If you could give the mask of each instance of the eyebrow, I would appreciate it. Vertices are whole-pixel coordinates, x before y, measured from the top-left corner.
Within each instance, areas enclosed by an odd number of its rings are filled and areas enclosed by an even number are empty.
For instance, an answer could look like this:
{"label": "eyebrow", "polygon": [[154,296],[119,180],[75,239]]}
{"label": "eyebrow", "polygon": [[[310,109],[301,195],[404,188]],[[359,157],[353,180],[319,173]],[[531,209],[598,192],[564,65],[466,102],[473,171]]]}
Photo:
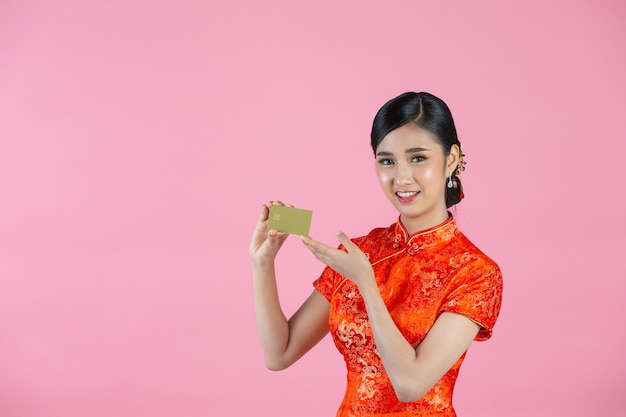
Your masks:
{"label": "eyebrow", "polygon": [[[429,149],[421,147],[415,147],[413,148],[409,148],[405,150],[405,154],[410,154],[418,152],[429,151]],[[378,156],[392,156],[393,154],[394,153],[383,151],[381,151],[376,154]]]}

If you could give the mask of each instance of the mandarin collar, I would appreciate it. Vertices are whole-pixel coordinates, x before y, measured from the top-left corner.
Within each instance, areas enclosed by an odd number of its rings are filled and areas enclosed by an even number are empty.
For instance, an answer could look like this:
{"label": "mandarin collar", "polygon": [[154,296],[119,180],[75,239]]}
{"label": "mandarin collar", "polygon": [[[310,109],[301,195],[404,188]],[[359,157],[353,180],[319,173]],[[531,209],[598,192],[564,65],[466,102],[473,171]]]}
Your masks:
{"label": "mandarin collar", "polygon": [[406,249],[407,255],[411,256],[416,254],[420,250],[437,245],[437,244],[449,241],[454,235],[457,230],[457,226],[452,213],[448,212],[449,218],[440,224],[430,228],[417,232],[410,236],[399,218],[395,226],[395,230],[393,242],[393,247],[397,249]]}

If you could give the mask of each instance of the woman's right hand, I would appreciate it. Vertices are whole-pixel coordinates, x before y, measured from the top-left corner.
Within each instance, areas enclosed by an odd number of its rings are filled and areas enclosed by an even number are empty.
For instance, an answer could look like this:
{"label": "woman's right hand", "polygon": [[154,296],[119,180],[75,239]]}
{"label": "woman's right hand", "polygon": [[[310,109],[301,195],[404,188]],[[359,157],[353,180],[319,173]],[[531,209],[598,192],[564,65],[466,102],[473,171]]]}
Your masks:
{"label": "woman's right hand", "polygon": [[262,211],[255,227],[250,244],[250,256],[253,264],[260,266],[265,266],[273,264],[275,258],[280,248],[288,236],[288,234],[280,233],[275,230],[267,230],[267,225],[269,216],[269,212],[272,205],[278,205],[292,207],[292,205],[286,204],[279,201],[271,201],[262,205]]}
{"label": "woman's right hand", "polygon": [[253,285],[255,312],[258,333],[265,359],[266,366],[272,370],[279,370],[287,368],[319,342],[328,332],[328,317],[330,309],[330,303],[317,290],[313,290],[311,295],[293,315],[288,320],[281,308],[277,286],[274,264],[275,257],[289,234],[279,233],[275,230],[267,230],[270,208],[274,205],[294,207],[278,201],[270,201],[262,206],[262,210],[250,242],[250,255],[253,265]]}

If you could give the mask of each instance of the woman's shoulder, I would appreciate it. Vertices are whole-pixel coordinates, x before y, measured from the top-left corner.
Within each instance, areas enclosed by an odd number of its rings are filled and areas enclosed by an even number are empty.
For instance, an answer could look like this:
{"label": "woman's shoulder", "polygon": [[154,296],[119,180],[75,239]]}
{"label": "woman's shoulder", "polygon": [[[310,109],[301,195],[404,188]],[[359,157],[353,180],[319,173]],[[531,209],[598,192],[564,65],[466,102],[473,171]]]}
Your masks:
{"label": "woman's shoulder", "polygon": [[385,257],[398,250],[394,243],[395,231],[395,224],[388,227],[378,227],[373,229],[366,235],[351,240],[368,256],[371,262]]}
{"label": "woman's shoulder", "polygon": [[395,223],[387,227],[378,227],[373,229],[366,235],[358,237],[352,239],[353,242],[359,246],[366,244],[374,244],[379,245],[387,241],[393,241],[395,234]]}
{"label": "woman's shoulder", "polygon": [[470,269],[475,271],[482,275],[495,276],[501,278],[502,274],[499,266],[495,260],[494,260],[484,252],[466,236],[458,230],[455,244],[454,255],[450,257],[450,265],[467,270]]}

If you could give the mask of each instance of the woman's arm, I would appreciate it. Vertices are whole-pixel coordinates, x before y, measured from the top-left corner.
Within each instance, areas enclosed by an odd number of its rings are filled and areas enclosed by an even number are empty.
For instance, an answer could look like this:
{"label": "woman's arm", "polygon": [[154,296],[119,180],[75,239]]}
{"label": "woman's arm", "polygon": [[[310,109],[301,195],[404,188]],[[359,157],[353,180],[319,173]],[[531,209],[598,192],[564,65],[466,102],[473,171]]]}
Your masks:
{"label": "woman's arm", "polygon": [[275,257],[288,235],[279,233],[275,230],[267,231],[267,225],[269,210],[272,204],[283,204],[279,202],[271,202],[263,205],[262,211],[251,240],[250,249],[250,256],[253,264],[254,296],[257,328],[267,367],[272,370],[278,370],[285,369],[296,361],[322,339],[328,331],[329,302],[315,290],[293,316],[288,321],[280,305],[277,288],[274,264]]}
{"label": "woman's arm", "polygon": [[394,323],[380,295],[370,263],[362,252],[345,234],[338,232],[337,237],[347,251],[338,250],[315,241],[308,237],[302,237],[303,242],[315,255],[320,260],[356,284],[363,297],[379,355],[389,376],[399,401],[410,402],[419,400],[442,378],[467,349],[479,331],[479,326],[463,315],[445,312],[440,315],[426,337],[417,348],[411,346]]}
{"label": "woman's arm", "polygon": [[401,333],[393,321],[380,295],[376,283],[373,279],[371,283],[363,283],[359,288],[364,299],[370,323],[378,351],[399,400],[406,402],[416,401],[423,397],[449,370],[463,354],[479,332],[479,326],[468,318],[460,314],[445,312],[439,316],[423,341],[415,349],[411,346]]}

